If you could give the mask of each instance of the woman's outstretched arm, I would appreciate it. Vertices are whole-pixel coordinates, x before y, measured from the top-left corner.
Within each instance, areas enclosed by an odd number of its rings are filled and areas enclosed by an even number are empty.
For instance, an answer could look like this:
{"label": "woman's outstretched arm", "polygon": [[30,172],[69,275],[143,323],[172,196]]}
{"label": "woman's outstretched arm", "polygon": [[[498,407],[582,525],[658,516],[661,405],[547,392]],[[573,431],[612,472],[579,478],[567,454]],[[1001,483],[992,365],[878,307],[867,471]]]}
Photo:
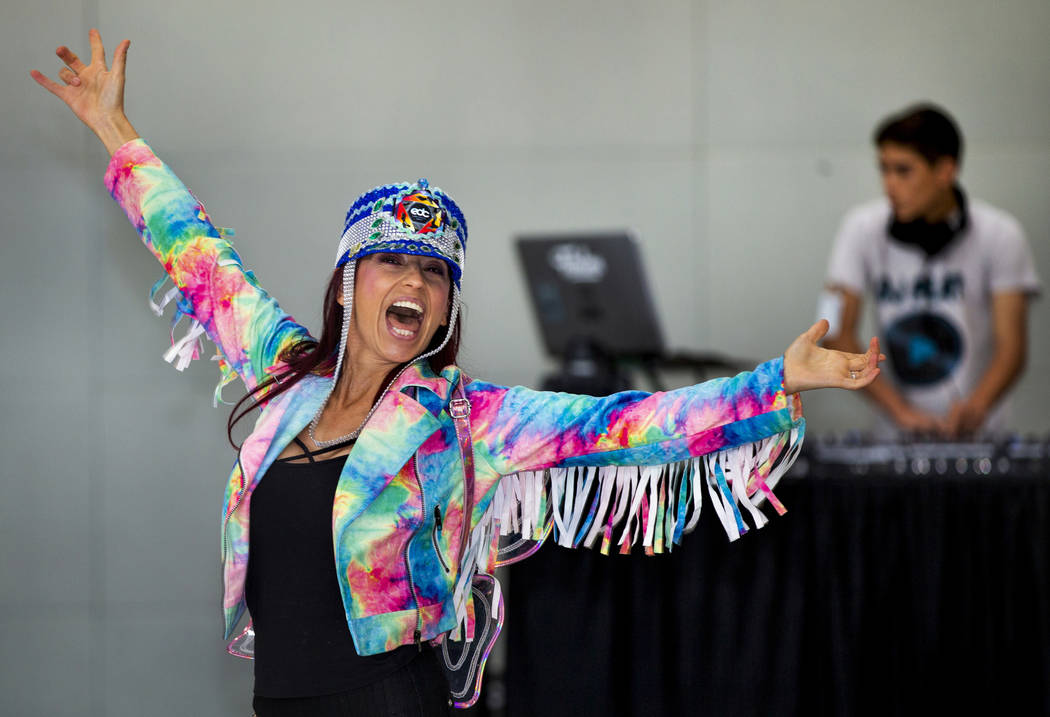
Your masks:
{"label": "woman's outstretched arm", "polygon": [[195,319],[188,334],[168,351],[168,359],[181,368],[198,354],[197,337],[203,332],[220,348],[223,371],[232,370],[241,376],[249,390],[255,388],[276,366],[285,350],[310,337],[307,331],[284,312],[243,266],[239,256],[223,232],[213,225],[203,206],[141,139],[125,115],[123,105],[126,54],[130,43],[126,40],[118,44],[110,70],[106,67],[104,46],[97,30],[91,29],[91,63],[86,65],[65,45],[55,52],[66,65],[59,71],[60,85],[34,69],[32,78],[66,104],[101,140],[112,156],[105,178],[107,188],[177,287],[179,312]]}
{"label": "woman's outstretched arm", "polygon": [[567,547],[600,543],[603,553],[617,545],[623,553],[640,539],[647,551],[661,552],[694,528],[706,493],[731,540],[747,531],[747,515],[756,528],[766,524],[757,502],[766,498],[779,514],[786,509],[771,491],[796,457],[805,427],[797,392],[829,387],[856,389],[868,385],[879,375],[880,348],[873,338],[865,355],[824,350],[816,344],[827,330],[827,322],[818,322],[796,339],[781,357],[764,363],[752,371],[663,393],[621,392],[603,398],[498,387],[478,380],[467,384],[478,492],[489,497],[503,534],[519,533],[529,540],[541,540],[554,525],[556,542]]}
{"label": "woman's outstretched arm", "polygon": [[97,135],[111,155],[125,143],[139,136],[124,113],[125,63],[130,41],[125,39],[116,48],[111,69],[106,67],[105,51],[98,29],[91,29],[89,33],[91,52],[90,62],[86,65],[66,46],[57,47],[56,54],[65,65],[58,72],[62,85],[50,79],[38,70],[30,71],[33,79],[65,103],[76,116]]}
{"label": "woman's outstretched arm", "polygon": [[489,385],[479,381],[468,385],[467,392],[481,392],[471,415],[472,425],[485,442],[475,449],[502,474],[561,465],[649,465],[664,464],[763,439],[791,429],[801,417],[800,406],[791,396],[800,392],[822,388],[859,389],[871,383],[881,373],[877,363],[883,358],[874,337],[866,354],[854,354],[823,349],[817,343],[827,330],[827,322],[819,321],[793,341],[782,356],[751,371],[668,392],[652,394],[631,391],[600,398],[535,391],[519,388],[481,391]]}

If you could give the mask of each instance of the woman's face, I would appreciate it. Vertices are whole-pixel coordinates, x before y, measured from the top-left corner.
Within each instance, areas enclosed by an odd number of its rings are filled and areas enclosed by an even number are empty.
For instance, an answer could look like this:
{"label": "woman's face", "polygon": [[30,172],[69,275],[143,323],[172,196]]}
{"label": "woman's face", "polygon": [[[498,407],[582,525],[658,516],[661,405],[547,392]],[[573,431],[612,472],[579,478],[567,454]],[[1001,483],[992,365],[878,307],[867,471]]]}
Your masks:
{"label": "woman's face", "polygon": [[391,365],[407,362],[423,353],[439,327],[446,325],[449,305],[450,275],[448,264],[438,258],[396,253],[378,253],[363,257],[357,264],[352,318],[347,342],[350,361]]}

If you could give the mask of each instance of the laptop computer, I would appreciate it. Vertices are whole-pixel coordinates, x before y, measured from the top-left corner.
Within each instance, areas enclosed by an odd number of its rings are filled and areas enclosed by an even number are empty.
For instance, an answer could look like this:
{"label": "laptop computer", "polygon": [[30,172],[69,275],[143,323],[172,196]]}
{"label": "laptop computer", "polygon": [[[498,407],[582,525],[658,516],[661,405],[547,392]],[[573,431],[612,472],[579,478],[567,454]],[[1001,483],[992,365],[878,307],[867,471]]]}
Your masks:
{"label": "laptop computer", "polygon": [[575,342],[588,340],[611,358],[661,358],[664,354],[665,346],[637,243],[626,230],[600,233],[526,235],[516,237],[516,246],[525,275],[533,308],[547,353],[564,357],[567,348]]}

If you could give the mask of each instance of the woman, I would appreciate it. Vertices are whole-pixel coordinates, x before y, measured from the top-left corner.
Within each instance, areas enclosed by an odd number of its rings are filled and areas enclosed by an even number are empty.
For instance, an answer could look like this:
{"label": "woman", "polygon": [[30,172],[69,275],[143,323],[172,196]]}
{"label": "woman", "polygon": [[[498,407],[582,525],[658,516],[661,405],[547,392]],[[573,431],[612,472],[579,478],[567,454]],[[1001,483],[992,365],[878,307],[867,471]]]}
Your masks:
{"label": "woman", "polygon": [[256,710],[258,714],[443,714],[449,694],[429,641],[472,636],[475,624],[469,588],[475,575],[493,568],[499,533],[542,539],[552,527],[558,543],[625,550],[640,539],[648,552],[668,548],[696,524],[704,486],[731,538],[766,521],[756,504],[764,498],[783,512],[771,489],[797,450],[803,426],[797,392],[822,387],[861,388],[879,375],[877,342],[863,355],[826,351],[815,345],[828,327],[821,321],[792,343],[784,355],[739,376],[660,394],[629,392],[601,398],[544,393],[468,380],[457,367],[459,294],[467,237],[467,223],[454,201],[425,182],[379,186],[352,203],[325,298],[323,332],[316,340],[261,289],[199,203],[139,137],[123,112],[124,68],[129,42],[120,43],[108,70],[99,33],[92,29],[89,65],[61,46],[61,85],[33,70],[34,79],[62,100],[98,136],[112,156],[105,183],[178,288],[179,310],[194,318],[192,333],[171,351],[187,360],[197,352],[196,337],[204,332],[218,347],[221,366],[244,381],[248,391],[229,423],[261,408],[252,434],[241,444],[226,492],[223,533],[224,607],[228,637],[248,608],[255,627]]}

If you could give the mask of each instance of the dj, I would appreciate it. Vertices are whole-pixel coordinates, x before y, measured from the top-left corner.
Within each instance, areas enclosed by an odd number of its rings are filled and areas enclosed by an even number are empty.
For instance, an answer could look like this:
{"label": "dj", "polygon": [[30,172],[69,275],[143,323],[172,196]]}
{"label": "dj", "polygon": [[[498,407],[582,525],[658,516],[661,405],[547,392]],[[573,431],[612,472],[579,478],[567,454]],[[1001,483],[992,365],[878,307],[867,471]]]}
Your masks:
{"label": "dj", "polygon": [[962,138],[953,120],[943,111],[929,104],[910,108],[881,122],[874,135],[885,196],[850,210],[846,215],[833,245],[827,276],[833,330],[825,345],[844,351],[858,351],[857,333],[863,295],[869,291],[874,300],[877,323],[896,381],[877,381],[865,390],[899,430],[952,437],[1002,429],[1007,418],[1006,393],[1023,371],[1027,347],[1027,310],[1029,298],[1039,294],[1040,285],[1021,226],[1012,216],[983,202],[968,199],[956,178],[961,164]]}

